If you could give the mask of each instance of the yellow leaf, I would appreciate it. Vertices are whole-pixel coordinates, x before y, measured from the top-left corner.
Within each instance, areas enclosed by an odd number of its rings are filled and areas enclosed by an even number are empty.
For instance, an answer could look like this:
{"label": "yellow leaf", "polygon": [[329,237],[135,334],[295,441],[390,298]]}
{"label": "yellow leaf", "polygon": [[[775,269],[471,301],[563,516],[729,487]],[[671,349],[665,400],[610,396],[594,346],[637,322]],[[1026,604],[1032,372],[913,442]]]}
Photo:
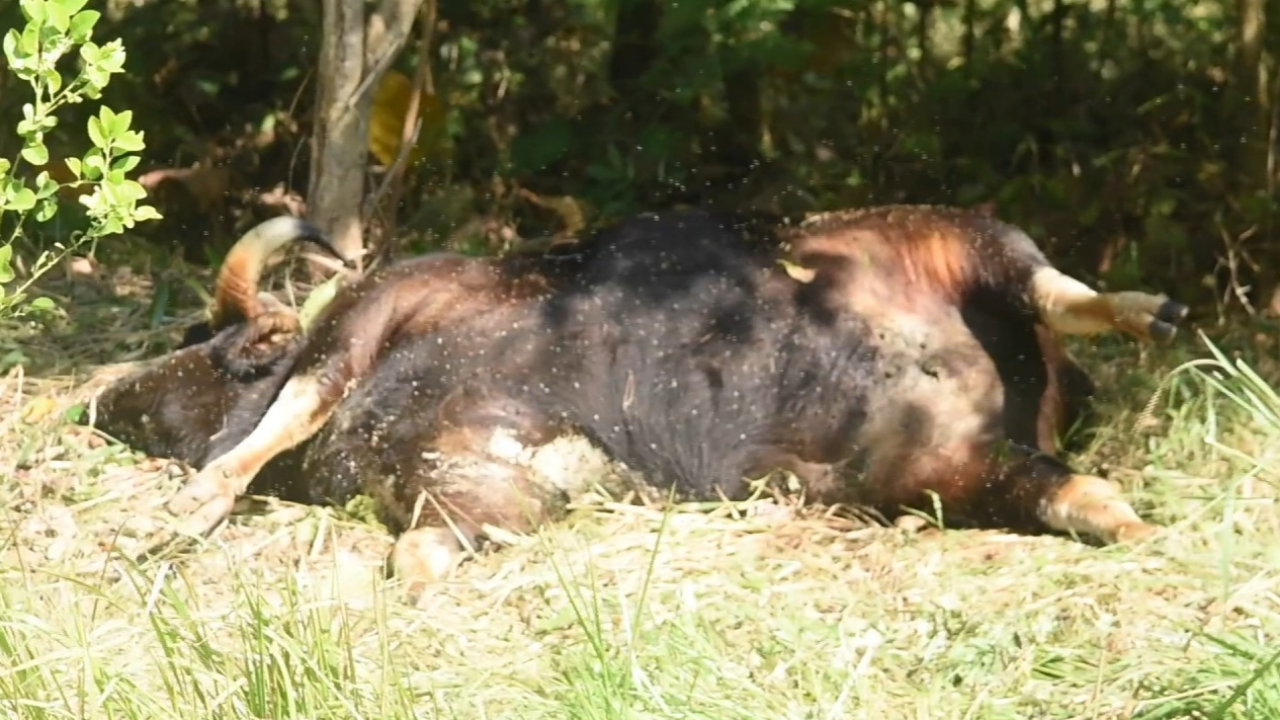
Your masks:
{"label": "yellow leaf", "polygon": [[518,188],[517,194],[535,204],[551,211],[558,215],[564,226],[557,235],[563,237],[574,237],[586,226],[585,212],[587,208],[585,203],[570,195],[560,196],[542,196],[523,188]]}
{"label": "yellow leaf", "polygon": [[304,330],[308,330],[323,310],[332,300],[340,287],[345,284],[345,278],[343,274],[337,274],[312,290],[299,312],[299,323]]}
{"label": "yellow leaf", "polygon": [[[412,86],[411,78],[396,71],[388,71],[383,77],[376,92],[370,119],[368,140],[370,151],[382,165],[391,165],[399,154],[401,138],[405,116],[408,110]],[[444,138],[446,114],[445,109],[438,95],[425,93],[420,97],[419,113],[422,123],[417,141],[409,156],[410,165],[420,161],[430,152],[439,148]]]}
{"label": "yellow leaf", "polygon": [[23,411],[22,417],[23,421],[29,424],[36,424],[51,414],[56,408],[56,404],[53,399],[47,398],[38,398],[27,404]]}
{"label": "yellow leaf", "polygon": [[785,259],[779,259],[777,262],[783,267],[785,271],[792,279],[805,284],[812,282],[817,274],[814,269],[805,267],[791,262]]}

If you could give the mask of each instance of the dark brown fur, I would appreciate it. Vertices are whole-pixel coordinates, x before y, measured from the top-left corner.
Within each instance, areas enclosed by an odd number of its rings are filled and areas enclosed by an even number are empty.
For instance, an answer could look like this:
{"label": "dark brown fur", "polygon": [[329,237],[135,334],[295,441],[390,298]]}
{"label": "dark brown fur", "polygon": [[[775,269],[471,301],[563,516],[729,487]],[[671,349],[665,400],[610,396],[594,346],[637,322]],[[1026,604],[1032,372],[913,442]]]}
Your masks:
{"label": "dark brown fur", "polygon": [[[200,467],[235,446],[261,417],[289,376],[294,357],[303,346],[298,315],[272,297],[258,294],[258,278],[272,246],[307,239],[331,255],[339,256],[320,231],[304,221],[282,216],[256,227],[231,249],[219,274],[209,320],[189,327],[178,350],[109,386],[96,397],[93,418],[100,430],[151,455],[170,457]],[[297,475],[297,453],[285,453],[275,458],[254,489],[293,498],[306,491]]]}
{"label": "dark brown fur", "polygon": [[[227,450],[183,492],[187,505],[243,488],[235,484],[270,470],[273,459],[299,455],[307,494],[315,501],[342,502],[358,491],[378,497],[393,528],[449,527],[471,541],[487,525],[524,530],[556,515],[563,502],[595,481],[614,488],[653,486],[695,498],[744,497],[750,479],[782,468],[800,475],[815,501],[869,504],[890,516],[940,500],[948,523],[1042,531],[1073,523],[1114,535],[1143,523],[1114,508],[1100,486],[1057,459],[1057,437],[1083,413],[1092,384],[1043,324],[1031,286],[1032,276],[1050,265],[1026,234],[981,212],[925,207],[891,207],[823,216],[776,235],[697,211],[638,217],[549,256],[484,260],[437,254],[394,265],[341,292],[289,363],[290,398],[307,416],[274,428],[263,420],[252,441]],[[795,281],[778,261],[786,259],[811,271],[809,282]],[[237,431],[243,438],[257,421],[244,414]],[[1085,504],[1063,510],[1054,504],[1067,495]]]}

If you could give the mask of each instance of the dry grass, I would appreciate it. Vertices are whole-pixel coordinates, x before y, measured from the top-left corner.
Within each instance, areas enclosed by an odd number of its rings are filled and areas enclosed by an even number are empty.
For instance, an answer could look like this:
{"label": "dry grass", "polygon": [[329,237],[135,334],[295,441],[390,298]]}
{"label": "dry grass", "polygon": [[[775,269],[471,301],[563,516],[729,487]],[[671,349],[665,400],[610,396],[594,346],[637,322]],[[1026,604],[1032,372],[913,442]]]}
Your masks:
{"label": "dry grass", "polygon": [[[1150,414],[1142,409],[1172,368],[1209,351],[1188,333],[1174,349],[1146,354],[1119,338],[1081,353],[1105,390],[1104,426],[1075,463],[1122,481],[1171,532],[1140,548],[1093,548],[1066,538],[933,530],[912,534],[762,503],[707,512],[618,506],[580,511],[563,523],[477,556],[419,610],[403,606],[378,564],[391,539],[343,511],[260,502],[203,547],[137,564],[125,559],[165,522],[160,506],[181,482],[181,472],[117,447],[70,423],[93,362],[154,355],[172,335],[145,331],[149,309],[137,301],[109,302],[80,293],[75,322],[53,333],[15,327],[4,342],[27,359],[0,382],[0,559],[0,707],[12,718],[1076,718],[1280,718],[1280,670],[1273,667],[1280,630],[1280,522],[1274,501],[1280,418],[1268,416],[1263,390],[1234,404],[1221,393],[1247,380],[1228,377],[1218,390],[1192,371],[1173,376]],[[1278,377],[1273,340],[1236,334],[1219,342],[1246,349],[1249,362],[1267,377]]]}

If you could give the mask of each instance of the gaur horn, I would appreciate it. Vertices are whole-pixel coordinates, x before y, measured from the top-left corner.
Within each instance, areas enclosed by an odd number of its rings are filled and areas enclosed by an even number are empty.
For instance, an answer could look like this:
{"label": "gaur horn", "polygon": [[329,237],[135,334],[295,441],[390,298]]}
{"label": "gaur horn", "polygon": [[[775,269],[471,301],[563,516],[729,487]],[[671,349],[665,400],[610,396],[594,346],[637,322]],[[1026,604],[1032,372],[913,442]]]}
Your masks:
{"label": "gaur horn", "polygon": [[265,311],[258,295],[259,281],[267,260],[275,252],[291,242],[307,240],[348,267],[354,265],[340,253],[324,233],[306,220],[290,216],[280,216],[258,224],[242,236],[229,251],[221,267],[215,287],[211,326],[215,330],[240,319],[252,319]]}

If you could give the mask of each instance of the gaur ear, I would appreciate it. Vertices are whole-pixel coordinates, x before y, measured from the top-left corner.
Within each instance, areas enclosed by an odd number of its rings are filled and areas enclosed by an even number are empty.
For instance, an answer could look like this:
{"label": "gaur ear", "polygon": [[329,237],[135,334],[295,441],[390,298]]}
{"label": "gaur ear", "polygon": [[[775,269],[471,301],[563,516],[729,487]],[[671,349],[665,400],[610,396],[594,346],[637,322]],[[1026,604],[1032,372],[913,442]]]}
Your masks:
{"label": "gaur ear", "polygon": [[211,351],[216,364],[222,366],[230,375],[243,379],[250,379],[258,377],[274,368],[282,357],[294,347],[301,335],[297,316],[290,310],[278,312],[266,312],[235,327],[231,333],[215,344]]}
{"label": "gaur ear", "polygon": [[205,320],[188,327],[184,332],[182,339],[179,345],[179,349],[206,342],[214,337],[214,333],[210,321]]}

